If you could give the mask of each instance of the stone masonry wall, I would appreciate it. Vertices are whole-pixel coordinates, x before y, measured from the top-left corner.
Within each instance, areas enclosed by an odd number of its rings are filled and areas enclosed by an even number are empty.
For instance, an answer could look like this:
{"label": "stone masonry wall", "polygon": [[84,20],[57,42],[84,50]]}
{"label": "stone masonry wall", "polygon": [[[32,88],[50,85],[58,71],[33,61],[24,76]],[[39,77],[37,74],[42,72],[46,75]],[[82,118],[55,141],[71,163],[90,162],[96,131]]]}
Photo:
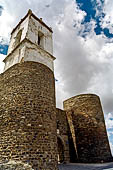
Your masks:
{"label": "stone masonry wall", "polygon": [[57,150],[56,119],[55,96],[54,76],[52,71],[47,67],[42,64],[37,63],[33,62],[26,62],[19,64],[17,64],[7,70],[7,71],[0,75],[0,162],[8,160],[23,161],[21,162],[29,163],[34,169],[43,170],[57,170]]}
{"label": "stone masonry wall", "polygon": [[0,163],[0,170],[34,170],[31,166],[22,162],[18,161],[8,161],[10,162]]}
{"label": "stone masonry wall", "polygon": [[99,97],[95,95],[91,94],[86,94],[88,95],[82,95],[76,96],[72,98],[65,101],[64,102],[64,109],[65,109],[67,113],[67,117],[71,118],[70,117],[70,113],[71,115],[75,131],[78,159],[79,162],[86,162],[90,163],[99,162],[105,162],[110,161],[112,160],[111,153],[110,149],[107,135],[106,130],[103,113]]}
{"label": "stone masonry wall", "polygon": [[62,143],[64,148],[63,147],[64,152],[63,155],[64,153],[64,158],[63,162],[67,163],[70,162],[69,149],[69,142],[68,140],[69,128],[66,115],[66,112],[62,110],[57,108],[56,111],[56,116],[57,120],[56,118],[57,124],[57,139],[58,137],[60,141],[61,140]]}

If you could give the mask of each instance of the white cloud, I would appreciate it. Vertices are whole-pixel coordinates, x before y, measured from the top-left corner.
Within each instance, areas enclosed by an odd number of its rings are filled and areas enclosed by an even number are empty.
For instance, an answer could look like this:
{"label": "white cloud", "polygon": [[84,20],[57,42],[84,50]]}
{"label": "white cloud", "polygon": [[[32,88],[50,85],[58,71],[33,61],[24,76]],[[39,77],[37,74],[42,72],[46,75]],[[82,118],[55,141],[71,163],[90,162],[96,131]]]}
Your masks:
{"label": "white cloud", "polygon": [[14,22],[13,21],[13,17],[9,14],[8,15],[7,11],[3,10],[2,15],[0,18],[0,35],[3,35],[1,36],[9,39],[9,34],[11,31],[10,23]]}
{"label": "white cloud", "polygon": [[[68,92],[68,96],[66,98],[70,97],[79,93],[87,92],[91,92],[96,93],[101,96],[102,100],[106,106],[105,111],[107,112],[113,110],[113,107],[111,102],[110,101],[111,106],[109,109],[109,102],[107,107],[106,103],[109,101],[109,98],[112,102],[113,96],[112,98],[113,81],[111,78],[113,73],[112,68],[113,63],[112,54],[113,53],[112,44],[108,43],[106,45],[106,39],[103,35],[97,36],[93,30],[90,33],[85,40],[77,35],[78,28],[73,29],[75,28],[71,27],[69,28],[64,24],[66,23],[62,23],[64,28],[60,33],[58,32],[59,35],[56,34],[58,40],[59,36],[60,38],[60,42],[56,41],[56,48],[56,56],[58,57],[56,63],[56,76],[57,74],[57,69],[59,75],[59,71],[64,85],[64,91]],[[70,23],[69,24],[72,26]]]}
{"label": "white cloud", "polygon": [[[106,128],[109,130],[109,129],[113,129],[113,114],[109,113],[105,115]],[[109,131],[109,133],[113,133],[112,131]]]}
{"label": "white cloud", "polygon": [[113,154],[113,114],[109,113],[105,115],[105,122],[107,130],[107,133],[108,137],[111,150],[112,156]]}
{"label": "white cloud", "polygon": [[3,71],[4,65],[4,63],[2,62],[3,60],[6,56],[2,54],[0,54],[0,73],[4,72]]}
{"label": "white cloud", "polygon": [[102,21],[102,27],[105,28],[105,27],[109,28],[111,34],[112,32],[113,34],[113,11],[112,13],[113,1],[111,0],[105,0],[104,4],[104,8],[103,12],[105,13],[105,16]]}

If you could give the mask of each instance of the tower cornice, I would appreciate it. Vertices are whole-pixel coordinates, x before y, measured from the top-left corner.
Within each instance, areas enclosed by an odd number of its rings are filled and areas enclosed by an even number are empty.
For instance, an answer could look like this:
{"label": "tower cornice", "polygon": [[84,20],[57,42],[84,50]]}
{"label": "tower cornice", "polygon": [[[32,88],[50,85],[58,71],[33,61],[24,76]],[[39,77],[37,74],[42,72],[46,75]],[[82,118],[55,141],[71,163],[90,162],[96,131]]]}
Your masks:
{"label": "tower cornice", "polygon": [[4,62],[8,59],[11,54],[14,53],[15,50],[22,44],[26,42],[28,42],[34,45],[39,49],[43,51],[47,54],[54,60],[57,59],[55,57],[45,50],[31,41],[29,39],[25,38],[10,52],[3,61]]}

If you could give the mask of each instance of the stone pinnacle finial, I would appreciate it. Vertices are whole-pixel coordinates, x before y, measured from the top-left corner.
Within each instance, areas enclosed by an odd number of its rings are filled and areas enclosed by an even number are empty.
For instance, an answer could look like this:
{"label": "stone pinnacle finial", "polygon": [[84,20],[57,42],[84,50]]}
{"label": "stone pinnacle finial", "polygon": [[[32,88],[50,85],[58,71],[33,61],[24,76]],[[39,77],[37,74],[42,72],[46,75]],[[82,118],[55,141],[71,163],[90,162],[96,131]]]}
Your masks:
{"label": "stone pinnacle finial", "polygon": [[30,8],[28,11],[29,16],[30,15],[32,14],[32,10]]}

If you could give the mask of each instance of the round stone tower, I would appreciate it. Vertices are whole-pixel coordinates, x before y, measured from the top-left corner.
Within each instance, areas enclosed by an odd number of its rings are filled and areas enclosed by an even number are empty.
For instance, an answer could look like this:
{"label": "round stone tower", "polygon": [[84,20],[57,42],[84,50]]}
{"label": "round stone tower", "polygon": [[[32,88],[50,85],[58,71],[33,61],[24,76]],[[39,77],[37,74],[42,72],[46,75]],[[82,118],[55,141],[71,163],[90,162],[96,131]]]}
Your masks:
{"label": "round stone tower", "polygon": [[75,134],[75,137],[72,133],[73,140],[75,143],[75,147],[76,153],[78,157],[78,162],[84,162],[91,163],[104,162],[111,161],[112,159],[111,153],[110,149],[107,135],[106,130],[103,112],[99,97],[97,95],[91,94],[83,94],[71,98],[65,101],[64,102],[64,110],[66,111],[69,124],[70,124],[72,130]]}
{"label": "round stone tower", "polygon": [[56,119],[55,90],[54,70],[53,63],[54,58],[52,54],[52,31],[42,20],[37,18],[30,10],[26,15],[15,28],[12,32],[11,39],[9,47],[8,54],[4,61],[5,65],[4,73],[0,75],[0,141],[0,161],[12,160],[16,160],[29,163],[35,169],[42,170],[57,170],[57,142]]}

